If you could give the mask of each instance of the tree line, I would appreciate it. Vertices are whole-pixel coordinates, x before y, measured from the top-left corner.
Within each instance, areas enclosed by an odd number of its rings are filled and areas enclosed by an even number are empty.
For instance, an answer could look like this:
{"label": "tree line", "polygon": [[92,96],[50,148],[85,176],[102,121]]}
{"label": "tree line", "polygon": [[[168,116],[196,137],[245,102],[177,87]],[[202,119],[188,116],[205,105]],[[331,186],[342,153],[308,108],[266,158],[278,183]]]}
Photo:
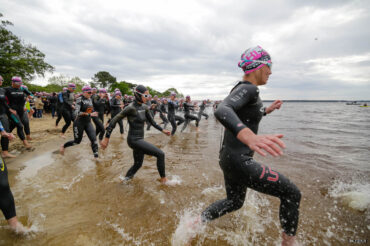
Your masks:
{"label": "tree line", "polygon": [[[56,69],[45,61],[45,54],[43,53],[31,44],[26,43],[8,29],[8,26],[13,26],[13,23],[7,20],[2,20],[4,14],[0,13],[0,74],[4,79],[3,86],[9,86],[11,83],[11,78],[14,76],[20,76],[24,80],[24,84],[27,85],[30,91],[49,92],[58,92],[69,83],[73,83],[76,84],[76,91],[80,92],[82,87],[87,84],[78,77],[69,77],[64,75],[54,76],[48,79],[48,84],[44,86],[37,85],[30,83],[36,76],[40,76],[44,77],[46,72],[52,73]],[[136,84],[125,81],[117,81],[117,79],[107,71],[100,71],[93,75],[91,82],[87,83],[92,87],[106,88],[110,91],[114,91],[117,87],[123,94],[132,95],[132,91]],[[157,95],[160,97],[168,97],[172,91],[177,93],[180,97],[184,96],[174,88],[170,88],[163,92],[156,91],[153,88],[147,87],[151,95]]]}

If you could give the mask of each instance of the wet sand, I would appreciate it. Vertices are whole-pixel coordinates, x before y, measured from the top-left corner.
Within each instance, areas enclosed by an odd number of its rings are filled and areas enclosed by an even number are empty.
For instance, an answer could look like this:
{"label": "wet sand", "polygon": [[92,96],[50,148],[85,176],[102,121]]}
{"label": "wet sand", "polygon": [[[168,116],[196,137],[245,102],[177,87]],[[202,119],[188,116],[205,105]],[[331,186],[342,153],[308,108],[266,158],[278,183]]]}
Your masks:
{"label": "wet sand", "polygon": [[[7,161],[11,186],[15,198],[19,219],[34,231],[31,235],[21,237],[10,234],[4,219],[0,220],[0,245],[181,245],[173,236],[181,219],[191,214],[197,214],[214,201],[225,198],[223,176],[218,164],[218,154],[222,128],[212,115],[207,121],[203,119],[200,125],[200,131],[196,133],[194,125],[189,126],[183,134],[179,132],[173,137],[168,137],[152,128],[146,135],[145,139],[161,148],[166,154],[166,175],[179,184],[170,187],[162,185],[157,181],[159,177],[155,158],[146,156],[142,167],[131,182],[123,184],[120,179],[133,163],[132,150],[127,146],[126,137],[122,138],[116,128],[112,137],[108,149],[100,152],[100,160],[94,160],[88,139],[85,134],[82,144],[66,149],[64,157],[54,153],[62,143],[72,138],[71,127],[66,139],[59,138],[59,131],[64,123],[63,119],[57,132],[49,115],[44,119],[32,119],[31,127],[32,144],[36,150],[26,151],[16,143],[9,148],[18,148],[18,158]],[[369,213],[367,209],[361,212],[344,205],[340,199],[334,199],[328,194],[338,173],[337,169],[323,171],[319,160],[313,158],[317,165],[308,165],[294,148],[294,139],[289,137],[286,141],[288,148],[282,158],[264,158],[255,156],[257,160],[272,167],[288,176],[302,191],[301,213],[298,238],[305,245],[349,245],[349,239],[369,239]],[[202,234],[195,238],[192,245],[280,245],[279,200],[253,191],[249,190],[243,208],[210,223]]]}

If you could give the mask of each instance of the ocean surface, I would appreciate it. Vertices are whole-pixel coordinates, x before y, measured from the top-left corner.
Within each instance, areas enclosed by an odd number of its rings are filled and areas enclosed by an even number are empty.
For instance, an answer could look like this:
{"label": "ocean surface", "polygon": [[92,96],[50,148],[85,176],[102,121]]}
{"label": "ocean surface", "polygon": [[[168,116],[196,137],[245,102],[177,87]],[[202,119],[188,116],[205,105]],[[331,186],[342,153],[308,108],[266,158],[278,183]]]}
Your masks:
{"label": "ocean surface", "polygon": [[[26,236],[16,236],[10,233],[3,218],[0,221],[0,245],[182,245],[186,230],[186,224],[192,216],[196,216],[212,202],[225,197],[223,176],[218,164],[218,155],[223,127],[214,117],[212,108],[207,108],[210,118],[201,120],[198,133],[192,123],[183,133],[177,132],[175,137],[168,137],[152,128],[146,135],[146,140],[160,147],[166,154],[166,171],[172,186],[159,185],[155,157],[145,157],[143,166],[132,181],[123,184],[120,179],[133,163],[132,150],[127,146],[126,137],[122,138],[116,128],[108,149],[100,152],[100,161],[93,160],[89,142],[86,135],[80,145],[66,149],[65,157],[54,153],[64,141],[49,143],[31,153],[27,153],[8,163],[9,177],[16,202],[18,216],[22,222],[31,228],[32,232]],[[302,192],[297,239],[303,245],[370,245],[370,109],[338,102],[285,102],[282,108],[263,118],[259,134],[279,133],[284,134],[283,140],[287,146],[281,158],[255,156],[256,160],[279,171],[292,180]],[[281,232],[279,218],[279,199],[249,190],[243,208],[210,223],[194,238],[191,245],[281,245]]]}

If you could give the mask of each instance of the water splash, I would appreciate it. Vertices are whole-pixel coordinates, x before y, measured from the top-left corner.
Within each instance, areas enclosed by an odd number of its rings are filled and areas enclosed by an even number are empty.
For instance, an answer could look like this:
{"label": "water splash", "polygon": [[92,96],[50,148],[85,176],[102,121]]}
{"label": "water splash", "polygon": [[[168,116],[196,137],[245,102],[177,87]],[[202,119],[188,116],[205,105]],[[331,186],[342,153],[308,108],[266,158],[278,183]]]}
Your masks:
{"label": "water splash", "polygon": [[171,245],[176,246],[190,245],[191,240],[195,238],[198,235],[204,233],[205,229],[205,225],[201,222],[200,217],[200,209],[188,209],[183,212],[180,216],[180,220],[178,225],[171,239]]}
{"label": "water splash", "polygon": [[358,181],[354,181],[350,183],[346,183],[341,181],[336,181],[332,186],[329,192],[329,195],[334,198],[340,198],[343,204],[351,208],[362,212],[370,208],[370,183],[363,183]]}
{"label": "water splash", "polygon": [[166,185],[171,186],[180,185],[182,183],[182,179],[178,176],[177,175],[173,175],[171,179],[168,179],[168,182],[167,180]]}

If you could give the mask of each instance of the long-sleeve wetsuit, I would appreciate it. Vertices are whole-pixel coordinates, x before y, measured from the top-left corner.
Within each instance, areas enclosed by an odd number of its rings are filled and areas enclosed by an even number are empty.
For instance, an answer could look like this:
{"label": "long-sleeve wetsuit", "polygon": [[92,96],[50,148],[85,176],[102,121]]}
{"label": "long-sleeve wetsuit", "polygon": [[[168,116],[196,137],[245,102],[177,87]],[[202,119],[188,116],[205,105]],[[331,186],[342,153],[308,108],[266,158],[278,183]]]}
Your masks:
{"label": "long-sleeve wetsuit", "polygon": [[[31,93],[27,90],[23,90],[20,88],[6,87],[5,90],[5,94],[9,102],[9,108],[15,110],[17,114],[15,115],[11,113],[9,114],[10,122],[10,128],[9,126],[10,133],[16,126],[17,128],[17,133],[19,137],[22,141],[25,140],[25,136],[23,131],[25,123],[26,125],[27,123],[28,117],[23,116],[25,113],[24,108],[26,100],[25,101],[25,96],[31,95]],[[26,134],[29,135],[29,127],[28,129],[24,129],[26,130]]]}
{"label": "long-sleeve wetsuit", "polygon": [[259,123],[264,114],[264,110],[262,102],[259,96],[259,91],[257,87],[249,82],[244,81],[235,86],[230,94],[218,107],[215,113],[216,118],[225,126],[224,138],[220,152],[220,166],[224,174],[225,185],[227,198],[222,200],[217,201],[209,206],[202,214],[203,221],[212,220],[242,207],[245,199],[246,193],[248,187],[254,190],[280,198],[280,222],[285,233],[289,235],[295,235],[298,224],[299,211],[299,207],[301,195],[299,189],[287,178],[280,173],[264,165],[260,164],[253,159],[254,152],[247,146],[236,138],[237,134],[244,128],[248,128],[257,134]]}
{"label": "long-sleeve wetsuit", "polygon": [[116,123],[126,117],[129,124],[129,128],[127,140],[128,145],[133,149],[134,165],[130,168],[126,174],[126,178],[132,178],[142,165],[144,157],[144,154],[155,156],[157,159],[157,168],[159,173],[161,177],[165,177],[165,156],[164,152],[157,147],[150,143],[144,141],[144,123],[148,120],[153,126],[160,131],[164,130],[160,126],[156,124],[149,110],[149,107],[145,104],[140,104],[135,100],[126,107],[117,115],[112,119],[109,125],[106,129],[106,137],[109,138],[113,130]]}
{"label": "long-sleeve wetsuit", "polygon": [[196,125],[198,128],[199,122],[199,118],[194,115],[193,116],[190,112],[190,110],[194,109],[194,105],[191,104],[187,102],[185,102],[183,103],[185,122],[181,131],[182,132],[190,122],[190,121],[194,120],[196,121]]}
{"label": "long-sleeve wetsuit", "polygon": [[61,110],[63,118],[64,118],[65,122],[65,124],[62,129],[62,133],[64,134],[67,130],[71,123],[73,119],[73,109],[74,97],[74,93],[68,90],[62,93],[63,104],[62,105],[62,110]]}
{"label": "long-sleeve wetsuit", "polygon": [[91,96],[91,98],[93,105],[93,111],[98,112],[98,116],[92,117],[91,117],[95,125],[96,131],[96,136],[100,135],[99,136],[99,139],[102,140],[104,136],[105,131],[104,126],[104,116],[105,104],[106,102],[104,98],[100,98],[99,95],[95,94]]}
{"label": "long-sleeve wetsuit", "polygon": [[74,140],[69,141],[64,144],[64,148],[79,144],[82,140],[84,130],[85,131],[91,143],[91,147],[95,157],[99,156],[98,155],[98,145],[96,139],[96,135],[95,130],[92,124],[90,115],[84,115],[81,113],[92,113],[93,109],[93,105],[91,99],[80,96],[76,101],[76,103],[74,115],[76,115],[76,119],[75,119],[73,124]]}
{"label": "long-sleeve wetsuit", "polygon": [[199,108],[198,117],[199,120],[201,120],[201,117],[204,116],[206,117],[207,120],[209,116],[207,115],[209,114],[204,113],[204,112],[206,105],[205,103],[202,103]]}
{"label": "long-sleeve wetsuit", "polygon": [[[123,102],[123,101],[114,97],[110,100],[111,114],[111,119],[113,119],[116,115],[120,113],[122,109],[121,110],[121,106]],[[123,120],[119,120],[119,121],[115,123],[118,123],[120,128],[120,133],[123,134],[124,132]],[[114,126],[115,128],[115,125]]]}
{"label": "long-sleeve wetsuit", "polygon": [[[8,178],[8,173],[6,165],[1,156],[0,157],[0,209],[3,213],[6,219],[7,220],[8,220],[16,216],[16,212],[13,194],[12,193],[10,189]],[[4,131],[3,125],[2,125],[0,121],[0,131]]]}
{"label": "long-sleeve wetsuit", "polygon": [[[174,135],[176,131],[178,125],[181,125],[185,120],[184,118],[175,114],[175,109],[176,111],[177,106],[176,102],[172,101],[173,100],[168,100],[168,116],[167,114],[168,119],[171,124],[172,128],[171,135]],[[177,120],[177,125],[176,123]]]}

